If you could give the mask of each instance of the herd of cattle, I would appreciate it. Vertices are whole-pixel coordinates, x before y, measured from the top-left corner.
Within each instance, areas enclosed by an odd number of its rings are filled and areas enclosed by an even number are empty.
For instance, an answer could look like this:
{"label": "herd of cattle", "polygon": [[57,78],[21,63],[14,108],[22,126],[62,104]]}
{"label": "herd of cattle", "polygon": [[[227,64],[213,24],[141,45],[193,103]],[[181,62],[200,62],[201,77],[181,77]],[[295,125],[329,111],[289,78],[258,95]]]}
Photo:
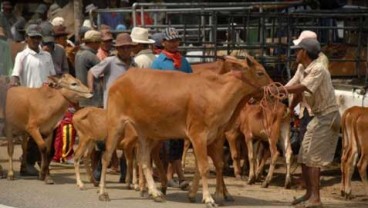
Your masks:
{"label": "herd of cattle", "polygon": [[[231,150],[235,175],[240,178],[240,156],[237,140],[240,134],[244,135],[249,163],[249,174],[248,183],[251,184],[260,178],[266,158],[260,155],[257,147],[262,147],[264,142],[268,143],[271,159],[268,175],[261,186],[267,187],[270,183],[279,153],[276,146],[279,142],[287,162],[285,188],[290,187],[291,181],[290,164],[292,153],[290,142],[290,118],[287,109],[278,96],[265,93],[273,83],[263,67],[251,55],[242,60],[228,56],[221,60],[211,63],[193,65],[193,74],[168,71],[159,71],[147,69],[132,69],[122,76],[110,87],[107,110],[91,107],[87,107],[76,112],[73,118],[73,124],[79,135],[79,144],[74,155],[77,185],[81,189],[85,188],[80,176],[79,162],[83,159],[92,182],[98,184],[91,175],[90,154],[95,142],[104,138],[106,149],[102,159],[102,174],[100,182],[99,199],[105,201],[110,200],[105,186],[107,168],[114,150],[122,148],[126,157],[128,169],[126,181],[130,187],[138,188],[143,192],[147,187],[150,195],[156,201],[163,201],[167,186],[167,181],[162,162],[159,158],[160,141],[172,138],[186,138],[193,146],[197,167],[188,197],[193,202],[199,187],[199,180],[202,179],[203,201],[208,207],[213,207],[224,200],[233,200],[226,187],[223,176],[223,144],[227,138]],[[22,87],[13,87],[8,89],[5,104],[5,134],[8,139],[9,164],[8,179],[14,180],[13,161],[14,137],[18,135],[23,136],[24,145],[28,134],[35,140],[41,153],[41,169],[39,178],[49,184],[53,183],[49,169],[50,160],[47,156],[51,148],[51,136],[54,128],[62,117],[70,102],[74,103],[92,96],[87,87],[70,75],[66,74],[61,77],[50,77],[48,85],[34,89]],[[368,194],[367,170],[368,158],[368,144],[364,138],[367,134],[368,110],[362,107],[353,107],[345,112],[342,120],[343,142],[343,155],[341,159],[342,182],[341,193],[347,198],[351,198],[351,177],[359,155],[358,169]],[[211,157],[216,170],[216,191],[213,198],[209,192],[207,178],[209,167],[207,156]],[[161,182],[161,191],[158,190],[152,176],[151,157],[158,168]],[[141,174],[136,174],[136,165]],[[247,102],[253,99],[253,103]]]}

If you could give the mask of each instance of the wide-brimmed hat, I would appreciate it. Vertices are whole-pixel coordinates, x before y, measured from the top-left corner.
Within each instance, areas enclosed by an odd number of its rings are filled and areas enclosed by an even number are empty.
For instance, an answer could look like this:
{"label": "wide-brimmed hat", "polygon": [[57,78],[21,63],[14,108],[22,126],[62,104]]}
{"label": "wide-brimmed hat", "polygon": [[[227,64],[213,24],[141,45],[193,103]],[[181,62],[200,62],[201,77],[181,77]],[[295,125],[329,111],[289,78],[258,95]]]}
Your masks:
{"label": "wide-brimmed hat", "polygon": [[11,2],[9,1],[3,1],[2,4],[2,8],[6,9],[10,9],[14,7],[13,6]]}
{"label": "wide-brimmed hat", "polygon": [[102,41],[106,41],[113,40],[113,36],[111,31],[108,29],[102,29],[101,31],[100,29],[102,36]]}
{"label": "wide-brimmed hat", "polygon": [[42,37],[41,30],[40,26],[36,24],[31,24],[27,27],[26,32],[27,36],[32,37],[33,37],[37,36]]}
{"label": "wide-brimmed hat", "polygon": [[163,40],[170,40],[177,39],[181,39],[182,37],[175,28],[169,27],[170,28],[166,28],[164,32],[163,32],[164,34],[164,36]]}
{"label": "wide-brimmed hat", "polygon": [[54,26],[64,25],[65,20],[64,19],[63,17],[56,17],[52,19],[51,24]]}
{"label": "wide-brimmed hat", "polygon": [[298,45],[303,39],[309,39],[307,38],[317,39],[317,34],[314,32],[309,30],[306,30],[302,31],[298,38],[298,39],[293,40],[294,45]]}
{"label": "wide-brimmed hat", "polygon": [[311,38],[309,38],[301,40],[299,44],[294,46],[289,47],[292,49],[303,49],[312,54],[317,55],[318,55],[321,50],[321,47],[319,41],[315,39]]}
{"label": "wide-brimmed hat", "polygon": [[61,10],[60,6],[56,3],[54,3],[50,6],[49,11],[49,12],[51,15],[52,16],[56,15],[60,10],[61,12]]}
{"label": "wide-brimmed hat", "polygon": [[85,9],[85,13],[89,13],[91,11],[98,9],[98,7],[93,4],[90,4],[86,6]]}
{"label": "wide-brimmed hat", "polygon": [[35,13],[42,14],[44,14],[48,9],[47,5],[42,3],[41,4],[40,3],[35,11]]}
{"label": "wide-brimmed hat", "polygon": [[66,30],[66,27],[62,25],[56,25],[58,26],[53,26],[54,36],[57,37],[61,36],[65,36],[69,34]]}
{"label": "wide-brimmed hat", "polygon": [[53,42],[55,41],[53,27],[51,23],[49,22],[42,22],[40,25],[41,28],[42,40],[44,43],[48,43]]}
{"label": "wide-brimmed hat", "polygon": [[149,34],[147,29],[139,27],[134,27],[132,30],[131,35],[132,41],[136,43],[151,44],[155,43],[155,41],[151,39],[148,38]]}
{"label": "wide-brimmed hat", "polygon": [[91,30],[87,31],[84,35],[84,41],[87,42],[98,42],[102,41],[102,36],[101,32],[94,30]]}
{"label": "wide-brimmed hat", "polygon": [[128,33],[120,33],[116,38],[114,46],[116,47],[123,46],[133,46],[137,44],[131,40],[133,39],[131,37]]}

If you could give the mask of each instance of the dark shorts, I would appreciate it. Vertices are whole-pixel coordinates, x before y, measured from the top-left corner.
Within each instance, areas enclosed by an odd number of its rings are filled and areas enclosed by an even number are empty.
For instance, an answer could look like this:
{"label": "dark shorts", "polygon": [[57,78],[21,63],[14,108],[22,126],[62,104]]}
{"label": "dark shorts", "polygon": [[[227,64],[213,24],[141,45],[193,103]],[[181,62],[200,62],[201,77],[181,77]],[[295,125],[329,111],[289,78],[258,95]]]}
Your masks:
{"label": "dark shorts", "polygon": [[168,161],[181,160],[183,154],[184,140],[182,139],[173,139],[165,141],[165,148]]}

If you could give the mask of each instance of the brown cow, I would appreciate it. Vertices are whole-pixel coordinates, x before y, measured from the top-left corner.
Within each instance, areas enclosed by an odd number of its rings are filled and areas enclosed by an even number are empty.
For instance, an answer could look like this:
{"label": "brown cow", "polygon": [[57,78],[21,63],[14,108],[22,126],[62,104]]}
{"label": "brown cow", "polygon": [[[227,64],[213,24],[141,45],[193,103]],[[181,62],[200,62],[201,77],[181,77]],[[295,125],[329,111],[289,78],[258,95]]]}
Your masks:
{"label": "brown cow", "polygon": [[[51,147],[51,138],[53,130],[61,119],[71,102],[75,103],[82,99],[93,97],[92,95],[86,86],[85,86],[77,79],[68,74],[64,74],[61,78],[54,77],[50,77],[51,83],[47,86],[43,86],[39,88],[13,87],[8,90],[5,111],[5,133],[8,140],[8,146],[9,162],[10,166],[7,179],[14,180],[13,161],[13,154],[14,150],[13,139],[15,135],[24,134],[30,135],[36,142],[41,153],[41,169],[39,178],[49,184],[54,183],[49,174],[49,166],[50,160],[47,156]],[[24,137],[23,142],[27,139]]]}
{"label": "brown cow", "polygon": [[[163,71],[147,69],[132,69],[118,79],[110,88],[107,112],[108,130],[108,138],[106,144],[106,151],[103,157],[103,167],[100,185],[100,200],[109,200],[105,187],[105,178],[107,165],[111,158],[112,151],[116,147],[118,139],[123,133],[125,126],[129,123],[134,125],[138,133],[141,149],[139,153],[150,193],[155,200],[162,201],[162,194],[157,189],[153,180],[150,162],[151,143],[155,140],[162,140],[170,138],[189,138],[194,149],[203,186],[203,201],[210,207],[215,206],[215,202],[209,193],[207,179],[208,169],[207,152],[212,155],[218,175],[222,178],[222,149],[223,145],[222,140],[217,139],[218,135],[229,121],[240,101],[245,97],[258,92],[261,87],[271,82],[263,67],[250,56],[245,60],[226,59],[226,68],[232,68],[231,72],[221,75],[213,73],[187,74],[175,71]],[[221,195],[222,199],[230,197],[222,180],[217,185],[222,191],[216,195]],[[192,189],[188,197],[194,198]]]}
{"label": "brown cow", "polygon": [[358,169],[367,194],[368,194],[367,168],[368,160],[368,143],[365,138],[368,133],[368,108],[355,106],[350,108],[345,111],[342,117],[341,124],[343,136],[343,149],[341,161],[342,180],[341,183],[341,195],[348,199],[352,198],[351,180],[354,170],[356,163],[358,168]]}
{"label": "brown cow", "polygon": [[262,105],[258,103],[254,104],[245,103],[239,115],[237,120],[232,128],[226,132],[227,140],[228,140],[231,152],[234,161],[233,165],[235,174],[239,174],[240,170],[240,164],[239,162],[240,158],[237,158],[237,152],[236,141],[240,132],[244,135],[248,151],[249,169],[250,167],[249,173],[248,184],[252,184],[259,178],[265,161],[262,161],[260,167],[256,166],[256,161],[255,152],[253,149],[253,141],[259,140],[268,143],[271,155],[271,162],[268,174],[261,187],[267,187],[271,181],[276,161],[278,156],[277,143],[281,137],[282,147],[286,159],[287,171],[285,183],[285,187],[287,188],[291,185],[290,167],[291,163],[290,162],[292,153],[289,136],[290,132],[290,118],[287,114],[287,107],[279,101],[275,101],[274,103],[265,103]]}
{"label": "brown cow", "polygon": [[[83,157],[84,162],[87,173],[94,185],[97,186],[98,182],[92,176],[92,172],[90,164],[91,153],[96,141],[105,141],[107,136],[107,125],[106,110],[94,107],[86,107],[76,112],[73,117],[73,124],[79,137],[79,144],[75,152],[74,158],[75,162],[74,164],[76,173],[76,178],[77,186],[81,189],[85,188],[80,176],[80,159]],[[136,190],[137,188],[137,181],[136,176],[133,172],[134,153],[136,152],[137,144],[137,133],[132,125],[126,125],[124,134],[117,143],[117,148],[123,150],[127,161],[127,170],[126,181],[128,184],[128,188],[131,188],[132,178],[133,173],[133,182]],[[161,160],[159,158],[159,144],[153,152],[153,156],[155,163],[158,168],[161,181],[161,190],[166,193],[167,185],[167,180]],[[139,188],[143,195],[145,185],[143,180],[140,180],[139,184]]]}
{"label": "brown cow", "polygon": [[[366,75],[367,63],[365,60],[367,56],[367,48],[360,48],[360,56],[358,53],[357,47],[339,43],[332,43],[334,44],[329,44],[322,48],[322,50],[326,55],[330,59],[336,59],[334,60],[330,60],[328,69],[329,69],[331,76],[362,76]],[[360,59],[359,65],[355,64],[357,59]]]}

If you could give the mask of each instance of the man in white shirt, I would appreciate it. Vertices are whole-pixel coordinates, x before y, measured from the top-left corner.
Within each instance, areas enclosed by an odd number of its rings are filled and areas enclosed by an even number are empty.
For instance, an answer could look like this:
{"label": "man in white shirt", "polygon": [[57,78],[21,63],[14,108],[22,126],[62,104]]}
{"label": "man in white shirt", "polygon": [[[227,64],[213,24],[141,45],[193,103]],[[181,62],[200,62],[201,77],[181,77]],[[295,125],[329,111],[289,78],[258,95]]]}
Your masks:
{"label": "man in white shirt", "polygon": [[[13,71],[11,75],[11,80],[10,84],[13,86],[17,86],[19,85],[32,88],[36,88],[41,87],[43,83],[47,81],[48,76],[56,74],[53,63],[50,53],[44,51],[40,48],[40,44],[42,40],[41,29],[38,25],[34,24],[30,24],[26,30],[26,41],[27,45],[25,49],[17,54],[15,60]],[[33,139],[29,139],[27,146],[27,151],[23,152],[22,159],[20,174],[23,176],[38,176],[38,172],[34,166],[36,161],[40,159],[39,151],[37,146]]]}
{"label": "man in white shirt", "polygon": [[40,48],[40,44],[42,40],[41,29],[38,25],[32,24],[27,27],[26,33],[27,37],[26,38],[27,45],[25,49],[17,54],[16,57],[12,74],[12,85],[20,85],[33,88],[41,87],[44,82],[46,81],[48,76],[56,74],[53,63],[50,53],[44,51]]}
{"label": "man in white shirt", "polygon": [[132,30],[131,35],[130,35],[134,43],[138,44],[135,48],[136,55],[135,53],[134,61],[137,65],[137,67],[142,68],[150,68],[152,64],[153,60],[157,57],[153,54],[152,48],[149,46],[155,43],[155,41],[153,40],[148,38],[149,34],[147,29],[139,27],[134,27]]}

